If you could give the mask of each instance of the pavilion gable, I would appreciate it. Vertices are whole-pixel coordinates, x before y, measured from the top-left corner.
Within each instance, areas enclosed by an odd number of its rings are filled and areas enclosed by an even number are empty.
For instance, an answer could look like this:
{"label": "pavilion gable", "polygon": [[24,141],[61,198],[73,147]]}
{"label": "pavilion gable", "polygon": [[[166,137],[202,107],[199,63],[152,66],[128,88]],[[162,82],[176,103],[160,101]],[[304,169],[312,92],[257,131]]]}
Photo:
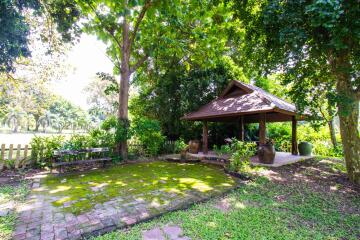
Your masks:
{"label": "pavilion gable", "polygon": [[257,87],[237,81],[232,81],[226,88],[218,98],[203,106],[196,111],[185,115],[182,119],[187,120],[200,120],[204,119],[228,117],[245,114],[254,114],[262,112],[280,112],[291,116],[296,115],[296,107],[293,105]]}

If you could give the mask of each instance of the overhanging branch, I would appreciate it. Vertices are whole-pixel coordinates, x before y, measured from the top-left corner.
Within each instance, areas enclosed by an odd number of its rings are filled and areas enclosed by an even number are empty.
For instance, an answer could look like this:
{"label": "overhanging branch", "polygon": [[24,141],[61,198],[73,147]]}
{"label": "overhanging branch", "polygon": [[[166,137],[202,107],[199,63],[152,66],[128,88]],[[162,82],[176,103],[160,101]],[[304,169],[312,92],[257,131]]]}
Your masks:
{"label": "overhanging branch", "polygon": [[135,71],[147,60],[149,56],[147,54],[145,55],[140,59],[139,59],[137,63],[132,66],[130,70],[131,72],[131,73]]}
{"label": "overhanging branch", "polygon": [[144,5],[141,10],[139,15],[136,20],[135,24],[134,29],[132,32],[132,34],[130,40],[130,50],[134,41],[139,28],[142,21],[144,17],[146,12],[150,7],[152,3],[151,0],[146,0]]}
{"label": "overhanging branch", "polygon": [[[94,6],[93,7],[91,3],[88,3],[88,5],[92,10],[95,14],[96,16],[99,20],[101,25],[105,31],[107,33],[108,33],[115,42],[120,50],[121,48],[122,50],[122,45],[121,43],[116,37],[113,30],[111,29],[103,23],[103,21],[102,17],[96,10]],[[119,66],[120,64],[120,60],[117,55],[116,57],[115,55],[117,62],[118,63],[114,63],[111,58],[107,56],[108,58],[115,66],[117,68],[120,70],[121,70]]]}

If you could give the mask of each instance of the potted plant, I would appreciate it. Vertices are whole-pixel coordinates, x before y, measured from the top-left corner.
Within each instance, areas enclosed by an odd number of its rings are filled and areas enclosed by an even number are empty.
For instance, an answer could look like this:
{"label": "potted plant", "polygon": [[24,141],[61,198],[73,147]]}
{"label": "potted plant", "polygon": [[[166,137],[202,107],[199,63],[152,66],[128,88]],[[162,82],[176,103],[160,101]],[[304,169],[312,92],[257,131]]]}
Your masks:
{"label": "potted plant", "polygon": [[176,153],[180,153],[180,158],[183,160],[187,159],[186,158],[186,153],[188,149],[188,146],[187,145],[181,137],[180,139],[176,140],[175,143],[175,151]]}
{"label": "potted plant", "polygon": [[260,162],[263,163],[268,164],[272,164],[274,161],[275,155],[276,153],[273,140],[269,139],[268,139],[265,144],[260,145],[258,151],[258,157]]}
{"label": "potted plant", "polygon": [[308,142],[304,141],[303,141],[298,144],[299,155],[300,154],[302,156],[311,156],[312,152],[312,144]]}
{"label": "potted plant", "polygon": [[189,147],[189,152],[195,154],[197,154],[199,152],[200,146],[200,141],[198,140],[190,140],[188,145]]}

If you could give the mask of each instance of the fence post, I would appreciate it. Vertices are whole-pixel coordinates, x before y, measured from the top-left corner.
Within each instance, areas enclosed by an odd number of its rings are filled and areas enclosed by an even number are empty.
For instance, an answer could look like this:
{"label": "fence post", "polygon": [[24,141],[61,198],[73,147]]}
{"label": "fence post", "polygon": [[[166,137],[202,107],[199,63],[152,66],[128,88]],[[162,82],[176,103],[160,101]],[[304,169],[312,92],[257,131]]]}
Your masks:
{"label": "fence post", "polygon": [[1,147],[0,163],[0,171],[3,170],[5,163],[5,144],[2,144]]}
{"label": "fence post", "polygon": [[8,163],[10,163],[12,159],[13,153],[13,144],[10,144],[9,148],[8,159]]}
{"label": "fence post", "polygon": [[27,162],[28,147],[27,143],[24,148],[24,157],[22,161],[22,168],[24,168],[26,166]]}
{"label": "fence post", "polygon": [[16,155],[15,164],[14,164],[16,169],[20,168],[19,167],[20,162],[20,158],[21,144],[18,144],[17,146]]}

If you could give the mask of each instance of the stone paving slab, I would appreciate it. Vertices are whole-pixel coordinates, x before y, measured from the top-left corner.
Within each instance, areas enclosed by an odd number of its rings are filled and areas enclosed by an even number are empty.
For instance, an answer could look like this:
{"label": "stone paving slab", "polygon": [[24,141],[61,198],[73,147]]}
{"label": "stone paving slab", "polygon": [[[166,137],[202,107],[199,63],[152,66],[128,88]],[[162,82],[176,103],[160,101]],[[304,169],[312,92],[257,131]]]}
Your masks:
{"label": "stone paving slab", "polygon": [[[25,204],[15,207],[18,214],[18,219],[13,236],[14,240],[34,239],[43,240],[69,240],[82,238],[101,234],[126,227],[153,218],[169,211],[181,209],[195,202],[206,200],[211,196],[202,195],[194,191],[189,191],[184,195],[171,194],[166,193],[169,201],[163,204],[158,204],[142,199],[141,195],[127,196],[125,201],[124,196],[111,199],[108,201],[98,205],[90,211],[76,216],[71,213],[66,213],[59,207],[53,207],[52,202],[58,198],[40,194],[37,191],[32,191]],[[144,239],[161,239],[185,240],[190,239],[182,235],[181,227],[168,225],[160,229],[154,229],[151,231],[144,233]],[[41,184],[40,179],[35,179],[32,185],[33,190],[41,188]],[[165,195],[161,190],[157,190],[152,193],[155,196]],[[215,192],[215,195],[219,195],[223,192]],[[161,234],[164,238],[159,237]]]}
{"label": "stone paving slab", "polygon": [[157,227],[154,228],[143,232],[142,234],[143,240],[190,240],[190,238],[185,236],[183,236],[182,230],[179,226],[175,225],[168,225],[161,228]]}

